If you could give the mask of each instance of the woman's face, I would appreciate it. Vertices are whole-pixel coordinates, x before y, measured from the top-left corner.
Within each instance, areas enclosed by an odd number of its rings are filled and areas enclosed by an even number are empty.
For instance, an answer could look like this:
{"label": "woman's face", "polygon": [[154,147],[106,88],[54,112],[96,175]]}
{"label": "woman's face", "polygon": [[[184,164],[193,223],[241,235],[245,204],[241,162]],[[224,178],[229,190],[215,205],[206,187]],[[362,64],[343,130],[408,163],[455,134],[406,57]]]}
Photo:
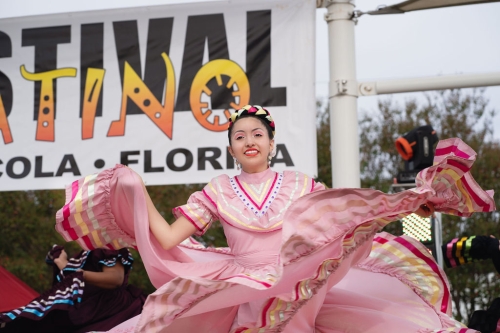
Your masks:
{"label": "woman's face", "polygon": [[255,173],[265,171],[268,167],[268,157],[274,146],[274,140],[270,140],[266,127],[260,120],[254,117],[246,117],[236,121],[232,127],[231,140],[231,146],[228,148],[231,155],[236,158],[241,165],[243,170],[248,173]]}

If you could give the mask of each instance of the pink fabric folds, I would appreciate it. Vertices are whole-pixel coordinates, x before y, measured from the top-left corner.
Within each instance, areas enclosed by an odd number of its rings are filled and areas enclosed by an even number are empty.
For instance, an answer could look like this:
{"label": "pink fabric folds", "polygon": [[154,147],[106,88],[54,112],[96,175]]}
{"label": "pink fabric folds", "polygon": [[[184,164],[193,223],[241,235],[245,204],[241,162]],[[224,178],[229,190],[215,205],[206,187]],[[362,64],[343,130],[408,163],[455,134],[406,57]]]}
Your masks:
{"label": "pink fabric folds", "polygon": [[469,171],[471,168],[476,158],[476,153],[471,148],[458,138],[451,138],[439,142],[436,148],[434,162],[433,166],[423,170],[418,174],[416,180],[417,188],[417,192],[423,192],[432,187],[433,194],[431,200],[435,205],[436,210],[443,213],[467,217],[474,212],[488,212],[496,210],[495,203],[493,199],[494,191],[483,191],[473,178]]}
{"label": "pink fabric folds", "polygon": [[[119,245],[137,246],[152,282],[159,289],[148,297],[143,312],[136,322],[135,332],[193,332],[306,332],[306,327],[327,333],[356,331],[357,327],[369,328],[371,323],[380,333],[384,327],[374,321],[385,318],[386,331],[398,326],[398,332],[436,332],[443,329],[459,332],[465,328],[449,318],[449,288],[446,277],[433,260],[410,241],[404,238],[377,237],[373,243],[380,248],[380,257],[365,259],[371,249],[374,235],[384,226],[409,214],[428,201],[434,202],[438,211],[462,216],[495,210],[492,193],[484,191],[475,183],[469,172],[475,158],[474,152],[462,142],[456,139],[438,143],[435,165],[418,174],[417,188],[394,194],[388,194],[370,189],[334,189],[312,192],[291,203],[283,217],[282,229],[266,233],[261,233],[225,226],[229,244],[240,244],[251,239],[255,248],[270,249],[269,244],[275,244],[276,254],[259,256],[265,262],[252,265],[251,258],[240,251],[205,249],[191,241],[169,251],[164,251],[150,234],[146,204],[142,182],[134,172],[121,166],[80,181],[67,188],[67,203],[57,214],[57,229],[67,240],[80,239],[82,246],[92,247],[101,244],[108,247]],[[382,300],[378,288],[366,288],[367,295],[354,294],[356,286],[340,288],[351,275],[361,285],[368,285],[370,280],[384,281],[388,295]],[[398,298],[391,299],[391,288],[414,297],[413,303],[401,304]],[[429,315],[420,321],[403,317],[412,312],[412,306]],[[351,295],[356,304],[342,303],[335,294]],[[410,264],[423,267],[405,273],[404,266]],[[202,325],[219,321],[219,328]],[[390,316],[383,317],[384,309],[391,309]],[[354,319],[347,322],[342,321],[342,316]]]}
{"label": "pink fabric folds", "polygon": [[56,231],[67,241],[71,241],[75,240],[80,244],[83,249],[89,250],[104,247],[117,250],[124,247],[136,247],[133,230],[123,225],[118,226],[111,211],[110,196],[110,179],[114,176],[115,169],[107,169],[97,174],[93,174],[80,179],[74,182],[66,188],[66,203],[56,214]]}

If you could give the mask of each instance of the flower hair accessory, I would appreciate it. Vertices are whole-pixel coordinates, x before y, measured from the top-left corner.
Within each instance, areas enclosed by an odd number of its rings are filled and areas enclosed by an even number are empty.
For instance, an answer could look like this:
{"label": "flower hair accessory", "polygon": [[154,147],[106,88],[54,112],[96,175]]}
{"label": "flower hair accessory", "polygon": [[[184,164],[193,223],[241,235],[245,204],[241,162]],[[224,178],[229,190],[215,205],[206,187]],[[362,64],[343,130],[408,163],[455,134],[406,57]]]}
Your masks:
{"label": "flower hair accessory", "polygon": [[233,125],[240,117],[245,116],[253,116],[257,117],[261,119],[271,128],[273,136],[275,136],[275,123],[268,110],[258,105],[247,105],[231,114],[229,121],[228,130],[230,130]]}

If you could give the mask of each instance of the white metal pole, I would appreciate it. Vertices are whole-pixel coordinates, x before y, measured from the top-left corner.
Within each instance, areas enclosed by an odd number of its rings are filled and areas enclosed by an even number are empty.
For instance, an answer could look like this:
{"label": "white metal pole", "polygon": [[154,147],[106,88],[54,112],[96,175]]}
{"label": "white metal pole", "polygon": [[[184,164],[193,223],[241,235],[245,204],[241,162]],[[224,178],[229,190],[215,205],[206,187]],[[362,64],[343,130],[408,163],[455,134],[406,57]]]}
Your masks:
{"label": "white metal pole", "polygon": [[387,80],[382,80],[370,82],[359,82],[359,95],[370,95],[385,94],[434,90],[454,89],[465,88],[493,86],[500,85],[500,72],[492,72],[494,73],[472,74],[467,74],[451,75],[427,77],[411,78]]}
{"label": "white metal pole", "polygon": [[360,176],[358,126],[357,108],[358,88],[356,77],[354,31],[355,23],[353,19],[354,7],[354,0],[327,0],[325,4],[328,10],[325,19],[328,23],[329,45],[329,58],[330,76],[329,91],[331,136],[332,188],[353,187],[360,187]]}
{"label": "white metal pole", "polygon": [[434,221],[434,242],[435,246],[437,263],[438,263],[441,268],[443,268],[444,264],[444,260],[442,250],[441,252],[441,247],[443,243],[442,230],[442,214],[440,213],[435,213],[435,216],[433,217]]}

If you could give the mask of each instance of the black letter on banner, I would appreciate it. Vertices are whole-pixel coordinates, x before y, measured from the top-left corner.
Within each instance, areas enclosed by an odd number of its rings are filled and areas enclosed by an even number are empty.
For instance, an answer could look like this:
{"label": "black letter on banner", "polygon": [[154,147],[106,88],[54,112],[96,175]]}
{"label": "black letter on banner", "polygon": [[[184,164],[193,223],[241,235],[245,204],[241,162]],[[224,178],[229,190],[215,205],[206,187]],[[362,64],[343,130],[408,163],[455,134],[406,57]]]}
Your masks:
{"label": "black letter on banner", "polygon": [[[82,117],[84,102],[85,86],[87,78],[87,73],[89,68],[103,69],[103,47],[104,43],[103,38],[103,23],[97,23],[93,24],[81,24],[80,65],[80,118]],[[102,100],[104,92],[104,87],[102,87],[99,96],[95,116],[102,117]]]}
{"label": "black letter on banner", "polygon": [[129,156],[132,155],[140,155],[140,151],[126,151],[120,153],[120,164],[128,166],[130,164],[138,164],[138,160],[129,160]]}
{"label": "black letter on banner", "polygon": [[35,178],[49,177],[53,177],[53,172],[43,172],[42,170],[43,160],[43,156],[35,156]]}
{"label": "black letter on banner", "polygon": [[[6,168],[6,172],[9,177],[15,179],[20,179],[26,177],[30,172],[31,168],[31,164],[29,160],[27,158],[23,157],[15,157],[13,158],[7,162]],[[21,162],[23,165],[23,171],[19,174],[15,174],[13,168],[14,170],[14,164],[17,162]]]}
{"label": "black letter on banner", "polygon": [[[0,70],[0,132],[1,134],[0,139],[3,139],[4,144],[8,144],[13,142],[12,134],[10,128],[7,117],[8,117],[12,109],[13,101],[13,90],[11,82],[9,78]],[[0,58],[10,58],[12,54],[12,47],[10,37],[6,34],[0,31]]]}
{"label": "black letter on banner", "polygon": [[[166,158],[166,163],[169,169],[173,171],[184,171],[188,169],[192,166],[193,162],[193,157],[192,153],[188,150],[183,148],[179,148],[173,150],[169,152]],[[176,154],[178,154],[179,153],[184,155],[186,160],[185,161],[184,165],[179,167],[174,164],[174,158]]]}
{"label": "black letter on banner", "polygon": [[[4,163],[2,162],[4,161],[0,160],[0,165]],[[3,173],[1,171],[0,173],[0,177],[1,177]]]}
{"label": "black letter on banner", "polygon": [[[192,83],[196,74],[203,65],[203,56],[206,42],[208,46],[208,53],[209,61],[217,59],[229,59],[229,55],[223,14],[214,14],[210,15],[190,16],[188,19],[182,66],[180,77],[175,111],[190,111],[190,91]],[[224,90],[218,90],[211,96],[212,100],[212,109],[218,109],[221,99],[216,93],[224,93]]]}
{"label": "black letter on banner", "polygon": [[12,46],[10,37],[5,33],[1,31],[0,32],[0,58],[10,58],[12,55]]}
{"label": "black letter on banner", "polygon": [[164,167],[153,167],[152,164],[152,154],[151,150],[147,150],[145,151],[144,166],[144,171],[145,173],[158,172],[162,172],[164,171]]}
{"label": "black letter on banner", "polygon": [[[8,117],[12,109],[13,99],[13,92],[12,85],[10,80],[4,73],[0,71],[0,95],[2,99],[6,115]],[[0,30],[0,58],[10,58],[12,55],[12,48],[11,41],[10,37],[6,34]]]}
{"label": "black letter on banner", "polygon": [[[286,87],[271,88],[271,10],[253,11],[247,13],[247,48],[246,73],[250,83],[251,92],[250,97],[250,103],[266,106],[286,106]],[[274,60],[279,62],[279,59]]]}
{"label": "black letter on banner", "polygon": [[[294,164],[288,151],[287,150],[286,146],[283,144],[277,144],[276,147],[276,155],[271,161],[271,166],[274,166],[274,164],[279,163],[285,163],[286,166],[294,166]],[[281,152],[283,158],[278,158],[278,156]]]}
{"label": "black letter on banner", "polygon": [[235,166],[234,159],[231,155],[227,149],[226,150],[226,169],[234,169]]}
{"label": "black letter on banner", "polygon": [[[60,26],[56,27],[22,29],[22,46],[35,46],[35,68],[34,73],[44,72],[57,69],[57,45],[63,43],[71,43],[71,26]],[[38,112],[39,108],[41,81],[35,82],[34,107],[34,120],[38,120]],[[54,118],[56,115],[57,85],[57,81],[54,81],[53,86],[54,108]]]}
{"label": "black letter on banner", "polygon": [[[164,52],[169,55],[173,22],[173,18],[159,18],[149,20],[145,73],[144,77],[142,76],[137,21],[129,21],[113,22],[113,26],[121,79],[123,87],[124,73],[124,63],[127,61],[139,77],[143,77],[144,82],[159,101],[163,101],[163,93],[165,85],[166,72],[165,63],[161,55]],[[144,114],[134,103],[129,100],[127,104],[127,114]]]}
{"label": "black letter on banner", "polygon": [[[81,174],[78,167],[73,155],[71,154],[66,154],[68,155],[64,155],[63,160],[62,160],[58,169],[55,176],[57,177],[62,176],[63,173],[67,172],[71,172],[76,176],[80,176]],[[69,166],[70,167],[66,168],[66,165],[69,161]]]}
{"label": "black letter on banner", "polygon": [[[221,164],[216,160],[221,156],[221,152],[219,148],[215,147],[210,147],[206,148],[198,148],[198,170],[205,170],[206,161],[210,162],[210,163],[214,169],[222,169],[222,168]],[[210,151],[211,153],[212,151],[212,156],[206,156],[206,153]]]}

